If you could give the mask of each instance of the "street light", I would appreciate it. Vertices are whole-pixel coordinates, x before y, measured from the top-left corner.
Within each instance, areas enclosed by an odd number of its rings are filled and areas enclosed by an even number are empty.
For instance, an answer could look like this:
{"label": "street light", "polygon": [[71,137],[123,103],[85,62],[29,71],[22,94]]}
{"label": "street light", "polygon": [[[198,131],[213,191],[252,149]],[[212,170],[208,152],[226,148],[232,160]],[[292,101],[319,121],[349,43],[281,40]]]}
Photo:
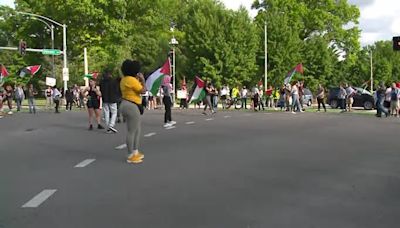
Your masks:
{"label": "street light", "polygon": [[17,14],[26,15],[30,16],[37,19],[41,19],[61,27],[63,28],[63,49],[64,65],[63,70],[64,90],[64,94],[67,89],[67,83],[69,79],[69,71],[67,65],[67,37],[66,30],[67,26],[66,24],[62,24],[54,20],[47,17],[35,14],[23,12],[16,11]]}
{"label": "street light", "polygon": [[264,47],[265,47],[264,51],[265,57],[264,62],[265,66],[265,70],[264,74],[265,78],[265,85],[264,90],[266,91],[268,88],[268,60],[267,45],[268,39],[267,26],[267,22],[265,19],[264,30]]}

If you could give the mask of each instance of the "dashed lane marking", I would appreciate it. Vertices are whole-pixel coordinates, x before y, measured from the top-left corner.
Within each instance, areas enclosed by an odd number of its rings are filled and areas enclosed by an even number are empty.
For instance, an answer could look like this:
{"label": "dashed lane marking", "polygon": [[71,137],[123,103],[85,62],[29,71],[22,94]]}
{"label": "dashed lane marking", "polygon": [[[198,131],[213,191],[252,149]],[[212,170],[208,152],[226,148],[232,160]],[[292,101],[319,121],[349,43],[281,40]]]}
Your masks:
{"label": "dashed lane marking", "polygon": [[56,189],[45,189],[34,197],[29,201],[22,206],[22,208],[36,208],[38,207],[51,196],[58,190]]}
{"label": "dashed lane marking", "polygon": [[85,160],[84,160],[75,166],[75,168],[83,168],[94,162],[96,159],[87,159]]}

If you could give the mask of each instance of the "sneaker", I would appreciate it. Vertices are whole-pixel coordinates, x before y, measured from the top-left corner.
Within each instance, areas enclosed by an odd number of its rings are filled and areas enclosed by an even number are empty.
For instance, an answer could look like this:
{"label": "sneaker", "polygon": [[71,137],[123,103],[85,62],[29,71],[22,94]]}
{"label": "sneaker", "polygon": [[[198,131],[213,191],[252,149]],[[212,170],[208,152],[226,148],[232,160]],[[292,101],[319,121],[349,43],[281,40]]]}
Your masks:
{"label": "sneaker", "polygon": [[111,130],[109,129],[108,129],[107,129],[106,133],[109,134],[115,133]]}
{"label": "sneaker", "polygon": [[[134,156],[139,159],[143,159],[144,158],[144,154],[143,154],[139,152]],[[135,155],[133,153],[129,155],[128,158],[129,159]]]}
{"label": "sneaker", "polygon": [[207,115],[207,113],[206,112],[202,112],[203,115]]}
{"label": "sneaker", "polygon": [[297,113],[293,111],[290,113],[295,114]]}
{"label": "sneaker", "polygon": [[172,127],[173,125],[169,123],[166,123],[162,126],[165,128]]}
{"label": "sneaker", "polygon": [[8,115],[12,115],[13,113],[14,112],[10,111],[9,110]]}
{"label": "sneaker", "polygon": [[173,121],[168,122],[172,125],[174,125],[178,122]]}
{"label": "sneaker", "polygon": [[138,164],[143,162],[142,158],[137,154],[138,155],[134,155],[132,154],[128,156],[127,161],[129,163]]}
{"label": "sneaker", "polygon": [[114,133],[118,133],[118,130],[113,127],[109,127],[110,128],[108,130],[112,131]]}
{"label": "sneaker", "polygon": [[93,130],[93,125],[91,123],[89,126],[89,130]]}
{"label": "sneaker", "polygon": [[104,129],[104,127],[100,124],[99,123],[97,128],[100,129]]}

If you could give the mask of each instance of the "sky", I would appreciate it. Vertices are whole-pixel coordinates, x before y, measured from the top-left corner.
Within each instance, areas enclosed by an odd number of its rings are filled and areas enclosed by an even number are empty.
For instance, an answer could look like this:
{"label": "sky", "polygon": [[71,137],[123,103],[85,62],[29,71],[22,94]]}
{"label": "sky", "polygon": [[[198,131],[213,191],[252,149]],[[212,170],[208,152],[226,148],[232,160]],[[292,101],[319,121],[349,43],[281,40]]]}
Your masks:
{"label": "sky", "polygon": [[[376,41],[381,40],[392,40],[392,36],[400,36],[400,7],[399,0],[347,0],[352,4],[354,4],[360,7],[361,16],[359,22],[360,22],[359,26],[362,31],[360,40],[363,46],[365,45],[372,44]],[[251,7],[253,0],[220,0],[225,4],[227,8],[234,9],[238,9],[242,5],[246,7],[250,12],[253,17],[256,13],[256,11],[251,11]]]}
{"label": "sky", "polygon": [[[393,36],[400,36],[400,4],[398,4],[399,0],[347,0],[352,4],[358,5],[361,11],[360,26],[362,32],[360,40],[363,46],[374,43],[375,41],[382,40],[391,40]],[[253,0],[219,0],[225,4],[227,8],[236,10],[242,5],[246,7],[250,11],[250,15],[254,16],[258,13],[250,8]],[[0,0],[0,5],[6,5],[13,6],[14,0]]]}

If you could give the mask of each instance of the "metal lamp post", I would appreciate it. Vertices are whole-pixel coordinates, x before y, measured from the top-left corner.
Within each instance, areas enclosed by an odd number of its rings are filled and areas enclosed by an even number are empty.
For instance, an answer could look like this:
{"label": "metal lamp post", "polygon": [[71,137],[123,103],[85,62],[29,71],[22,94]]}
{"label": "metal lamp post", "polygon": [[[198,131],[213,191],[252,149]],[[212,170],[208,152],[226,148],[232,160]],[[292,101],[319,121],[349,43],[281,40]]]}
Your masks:
{"label": "metal lamp post", "polygon": [[373,79],[373,58],[372,54],[373,54],[371,47],[369,50],[370,54],[369,52],[370,56],[370,91],[372,95],[373,93],[373,84],[374,86]]}
{"label": "metal lamp post", "polygon": [[[176,91],[176,62],[175,58],[176,54],[175,53],[175,49],[176,47],[179,43],[173,35],[170,42],[169,43],[172,47],[172,52],[173,57],[172,64],[172,69],[173,85],[173,89],[174,91],[173,96],[173,100],[175,103]],[[174,33],[175,25],[172,21],[170,29],[172,33],[173,31]]]}
{"label": "metal lamp post", "polygon": [[267,48],[268,36],[267,29],[267,21],[265,21],[264,28],[264,44],[265,48],[264,51],[265,57],[264,62],[265,66],[265,70],[264,74],[265,78],[265,85],[264,90],[266,91],[268,88],[268,57]]}

